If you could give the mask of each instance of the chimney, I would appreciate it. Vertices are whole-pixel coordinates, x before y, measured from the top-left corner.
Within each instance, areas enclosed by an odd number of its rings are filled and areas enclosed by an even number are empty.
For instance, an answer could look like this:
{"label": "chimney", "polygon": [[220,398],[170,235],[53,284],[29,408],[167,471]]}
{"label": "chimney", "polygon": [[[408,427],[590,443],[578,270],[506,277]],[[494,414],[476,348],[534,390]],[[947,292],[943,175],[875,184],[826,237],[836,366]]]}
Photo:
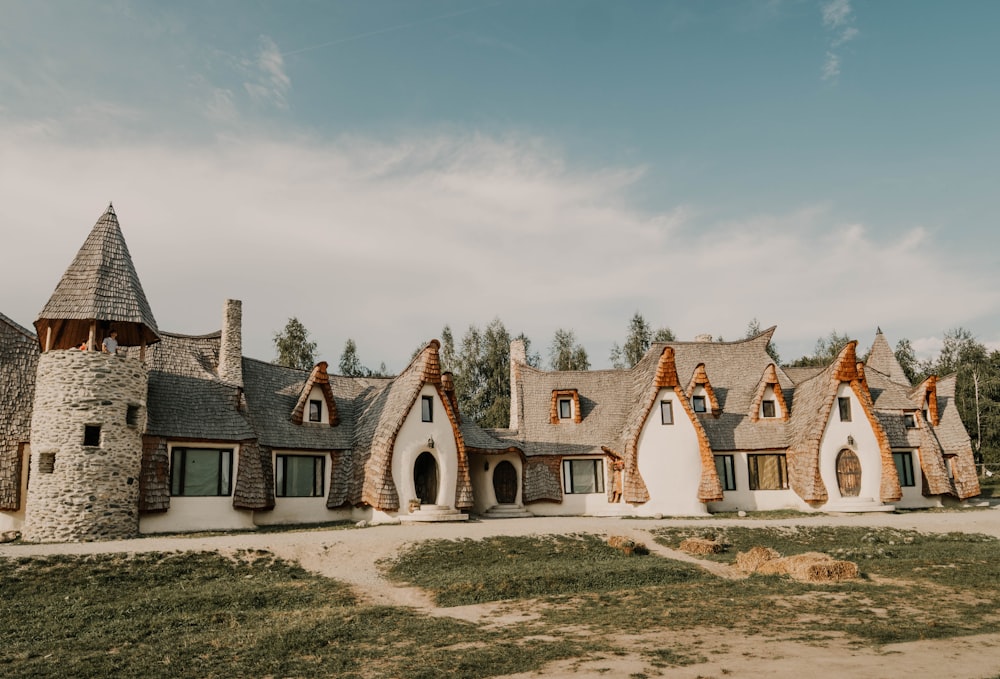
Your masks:
{"label": "chimney", "polygon": [[224,306],[224,311],[219,358],[218,373],[220,379],[242,388],[243,384],[242,367],[242,302],[238,300],[226,299]]}
{"label": "chimney", "polygon": [[509,428],[515,430],[519,429],[519,412],[518,379],[520,366],[527,364],[526,346],[523,339],[513,339],[510,344],[509,358],[510,368],[510,409]]}
{"label": "chimney", "polygon": [[711,333],[701,333],[703,334],[696,335],[694,339],[695,342],[713,342],[713,337]]}

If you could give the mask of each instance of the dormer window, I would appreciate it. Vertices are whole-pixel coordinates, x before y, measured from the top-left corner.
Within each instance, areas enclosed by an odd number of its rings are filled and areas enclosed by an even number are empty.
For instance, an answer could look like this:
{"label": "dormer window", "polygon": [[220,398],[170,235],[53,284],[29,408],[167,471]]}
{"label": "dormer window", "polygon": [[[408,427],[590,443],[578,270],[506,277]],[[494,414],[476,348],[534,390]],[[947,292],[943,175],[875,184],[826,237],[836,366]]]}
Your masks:
{"label": "dormer window", "polygon": [[699,395],[692,398],[692,406],[695,413],[706,413],[706,399],[704,395]]}
{"label": "dormer window", "polygon": [[903,417],[904,417],[904,424],[907,429],[913,429],[917,427],[916,422],[915,415],[912,413],[905,413]]}
{"label": "dormer window", "polygon": [[776,417],[776,412],[775,401],[772,399],[768,399],[761,402],[762,410],[762,416],[765,418],[772,418]]}
{"label": "dormer window", "polygon": [[672,425],[674,422],[672,408],[672,401],[660,401],[661,419],[661,423],[664,425]]}
{"label": "dormer window", "polygon": [[309,410],[308,421],[318,423],[322,421],[322,401],[318,399],[309,399]]}
{"label": "dormer window", "polygon": [[433,396],[421,396],[421,422],[433,422]]}
{"label": "dormer window", "polygon": [[840,421],[845,422],[851,422],[851,399],[848,397],[838,397],[838,402]]}
{"label": "dormer window", "polygon": [[572,400],[568,398],[562,398],[558,400],[559,419],[568,419],[572,418]]}

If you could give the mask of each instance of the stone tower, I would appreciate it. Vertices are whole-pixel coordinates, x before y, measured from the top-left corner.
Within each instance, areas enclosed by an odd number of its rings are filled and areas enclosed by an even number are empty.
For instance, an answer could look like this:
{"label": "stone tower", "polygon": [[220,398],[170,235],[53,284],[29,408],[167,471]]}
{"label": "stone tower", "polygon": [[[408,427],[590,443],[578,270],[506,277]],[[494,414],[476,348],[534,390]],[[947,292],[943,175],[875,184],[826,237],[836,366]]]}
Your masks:
{"label": "stone tower", "polygon": [[[159,341],[156,323],[137,276],[113,209],[110,205],[94,227],[34,324],[42,351],[38,361],[34,405],[31,422],[31,455],[23,539],[30,541],[74,541],[130,537],[138,534],[139,479],[142,454],[142,435],[145,427],[148,373],[144,363],[146,345]],[[101,352],[103,339],[116,331],[119,346],[140,348],[115,355]],[[85,341],[88,350],[77,349]]]}

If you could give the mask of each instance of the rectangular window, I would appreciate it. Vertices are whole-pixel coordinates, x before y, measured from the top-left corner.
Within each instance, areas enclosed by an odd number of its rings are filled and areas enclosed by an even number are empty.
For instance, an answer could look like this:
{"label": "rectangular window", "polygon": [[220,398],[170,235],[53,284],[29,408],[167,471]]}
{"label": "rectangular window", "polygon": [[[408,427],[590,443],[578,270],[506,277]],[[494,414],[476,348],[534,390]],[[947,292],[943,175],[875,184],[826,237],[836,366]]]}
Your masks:
{"label": "rectangular window", "polygon": [[563,460],[563,477],[565,493],[570,494],[603,493],[605,489],[603,467],[603,459],[587,459],[585,460]]}
{"label": "rectangular window", "polygon": [[785,454],[759,454],[755,455],[748,455],[748,470],[750,490],[779,490],[788,489],[786,459]]}
{"label": "rectangular window", "polygon": [[699,413],[706,413],[706,400],[705,396],[694,396],[692,400],[692,404],[694,412]]}
{"label": "rectangular window", "polygon": [[724,491],[736,491],[734,459],[734,455],[715,455],[714,458],[718,476]]}
{"label": "rectangular window", "polygon": [[276,455],[275,467],[276,497],[320,497],[324,496],[325,458],[321,456],[289,455]]}
{"label": "rectangular window", "polygon": [[127,405],[126,422],[127,426],[133,427],[138,426],[140,410],[140,406],[136,405]]}
{"label": "rectangular window", "polygon": [[661,401],[660,405],[661,415],[661,423],[665,425],[673,425],[672,402],[670,401]]}
{"label": "rectangular window", "polygon": [[101,425],[85,425],[83,445],[85,446],[96,447],[100,446]]}
{"label": "rectangular window", "polygon": [[322,401],[317,399],[309,399],[309,407],[308,422],[322,422]]}
{"label": "rectangular window", "polygon": [[840,421],[845,422],[851,422],[851,399],[848,397],[839,397],[838,402]]}
{"label": "rectangular window", "polygon": [[171,462],[171,495],[176,496],[230,496],[232,491],[231,485],[233,450],[227,449],[173,448]]}
{"label": "rectangular window", "polygon": [[559,419],[570,419],[572,416],[572,404],[570,399],[559,399],[558,403],[559,411]]}
{"label": "rectangular window", "polygon": [[915,481],[913,469],[912,452],[894,452],[893,457],[901,487],[911,487],[915,486]]}
{"label": "rectangular window", "polygon": [[422,422],[433,422],[433,396],[421,396],[421,412]]}
{"label": "rectangular window", "polygon": [[916,428],[916,424],[915,415],[911,413],[904,413],[904,426],[908,429]]}
{"label": "rectangular window", "polygon": [[776,415],[775,401],[770,399],[762,401],[762,413],[764,418],[774,418]]}

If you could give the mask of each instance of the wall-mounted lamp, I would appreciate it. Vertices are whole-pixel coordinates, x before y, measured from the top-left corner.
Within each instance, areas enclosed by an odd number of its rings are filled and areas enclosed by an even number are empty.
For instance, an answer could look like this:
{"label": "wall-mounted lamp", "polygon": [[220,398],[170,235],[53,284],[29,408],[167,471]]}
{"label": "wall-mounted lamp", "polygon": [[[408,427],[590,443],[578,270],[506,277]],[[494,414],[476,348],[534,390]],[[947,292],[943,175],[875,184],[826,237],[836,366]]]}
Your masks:
{"label": "wall-mounted lamp", "polygon": [[855,446],[855,440],[853,436],[849,435],[847,438],[847,442],[849,446]]}
{"label": "wall-mounted lamp", "polygon": [[429,438],[427,442],[427,446],[432,449],[436,446],[435,445],[433,438]]}

